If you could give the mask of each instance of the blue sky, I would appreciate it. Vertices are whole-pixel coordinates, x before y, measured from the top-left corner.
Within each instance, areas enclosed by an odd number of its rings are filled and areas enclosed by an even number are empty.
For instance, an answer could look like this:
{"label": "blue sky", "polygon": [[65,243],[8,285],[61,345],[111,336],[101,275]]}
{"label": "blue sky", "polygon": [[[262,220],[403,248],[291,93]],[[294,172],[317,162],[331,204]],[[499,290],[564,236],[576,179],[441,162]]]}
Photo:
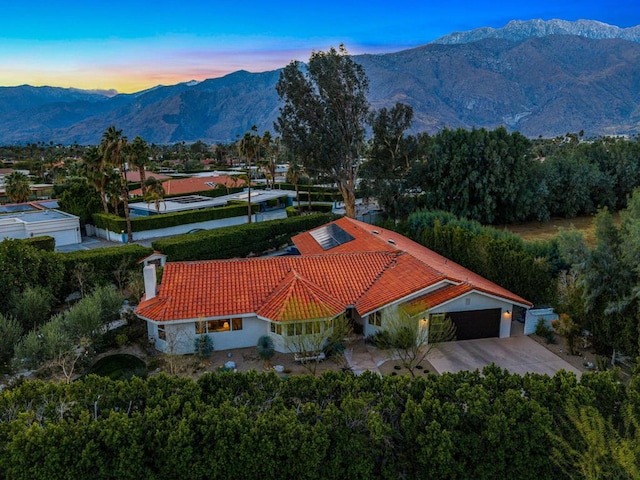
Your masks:
{"label": "blue sky", "polygon": [[638,0],[505,2],[487,1],[387,1],[371,0],[306,2],[302,1],[274,0],[270,2],[194,0],[112,0],[108,2],[97,0],[7,0],[2,7],[0,34],[0,87],[26,84],[86,88],[115,89],[122,92],[134,92],[157,85],[216,77],[241,69],[256,72],[270,70],[284,66],[292,59],[307,60],[312,50],[321,50],[344,43],[351,54],[391,52],[424,44],[449,33],[483,27],[502,28],[509,20],[550,19],[557,18],[566,20],[589,19],[624,27],[640,25],[640,6]]}

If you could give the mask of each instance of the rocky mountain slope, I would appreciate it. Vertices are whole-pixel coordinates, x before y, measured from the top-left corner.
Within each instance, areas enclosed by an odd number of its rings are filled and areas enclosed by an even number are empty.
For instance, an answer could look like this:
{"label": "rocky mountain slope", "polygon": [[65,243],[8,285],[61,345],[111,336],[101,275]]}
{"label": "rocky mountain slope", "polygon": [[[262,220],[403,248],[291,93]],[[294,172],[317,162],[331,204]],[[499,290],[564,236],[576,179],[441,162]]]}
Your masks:
{"label": "rocky mountain slope", "polygon": [[[413,132],[435,132],[442,128],[496,127],[502,125],[531,137],[546,137],[584,130],[586,135],[636,134],[640,132],[640,44],[636,41],[640,27],[621,29],[596,22],[531,21],[510,23],[502,29],[484,29],[450,36],[420,47],[384,55],[363,55],[353,57],[364,66],[370,81],[370,100],[374,109],[400,102],[407,103],[415,109]],[[260,131],[271,129],[280,105],[275,88],[280,73],[276,70],[262,73],[236,72],[221,78],[158,87],[135,94],[112,96],[75,90],[25,86],[0,88],[0,144],[45,141],[88,144],[99,142],[102,132],[113,123],[131,138],[138,135],[153,143],[232,141],[241,136],[255,123]]]}

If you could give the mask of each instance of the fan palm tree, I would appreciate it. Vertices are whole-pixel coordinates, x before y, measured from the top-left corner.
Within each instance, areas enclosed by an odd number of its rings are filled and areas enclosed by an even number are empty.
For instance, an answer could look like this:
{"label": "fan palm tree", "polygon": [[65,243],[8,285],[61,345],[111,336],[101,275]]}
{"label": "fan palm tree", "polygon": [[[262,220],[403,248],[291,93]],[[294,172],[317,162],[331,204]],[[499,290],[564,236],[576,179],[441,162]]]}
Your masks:
{"label": "fan palm tree", "polygon": [[303,166],[294,159],[289,165],[286,176],[287,177],[287,181],[293,184],[295,189],[296,195],[298,212],[301,212],[301,205],[299,191],[299,183],[300,177],[303,172]]}
{"label": "fan palm tree", "polygon": [[[165,193],[166,193],[161,181],[154,177],[149,177],[145,182],[145,188],[146,186],[144,197],[143,197],[147,204],[154,202],[155,208],[158,214],[160,211],[160,203],[164,203],[164,197]],[[166,204],[165,207],[166,210]]]}
{"label": "fan palm tree", "polygon": [[26,202],[31,194],[30,184],[28,176],[23,173],[18,171],[15,171],[5,177],[5,193],[12,203],[21,203]]}
{"label": "fan palm tree", "polygon": [[269,131],[265,131],[261,139],[261,146],[264,153],[264,159],[260,161],[260,165],[264,171],[267,182],[267,186],[271,185],[271,188],[275,188],[275,173],[277,165],[276,162],[276,154],[278,153],[279,143],[279,138],[273,139]]}
{"label": "fan palm tree", "polygon": [[252,219],[251,202],[251,167],[253,159],[258,160],[260,151],[261,141],[261,137],[254,132],[257,132],[257,127],[253,125],[250,132],[246,132],[245,134],[238,144],[239,153],[245,156],[248,164],[248,223],[251,223]]}
{"label": "fan palm tree", "polygon": [[146,172],[145,168],[148,166],[150,149],[146,141],[139,136],[136,136],[132,142],[128,146],[127,156],[129,162],[133,167],[137,168],[140,174],[140,179],[143,198],[146,192]]}
{"label": "fan palm tree", "polygon": [[128,194],[126,174],[127,168],[126,158],[127,158],[126,152],[127,138],[122,135],[122,130],[116,130],[115,126],[110,126],[103,134],[99,149],[105,164],[114,168],[118,168],[120,172],[120,178],[121,194],[124,205],[124,210],[127,228],[127,237],[129,243],[133,242],[132,228],[128,203]]}
{"label": "fan palm tree", "polygon": [[104,213],[109,214],[106,191],[107,187],[108,179],[105,169],[104,159],[96,147],[91,147],[87,149],[86,153],[83,157],[83,166],[84,174],[89,181],[99,193]]}

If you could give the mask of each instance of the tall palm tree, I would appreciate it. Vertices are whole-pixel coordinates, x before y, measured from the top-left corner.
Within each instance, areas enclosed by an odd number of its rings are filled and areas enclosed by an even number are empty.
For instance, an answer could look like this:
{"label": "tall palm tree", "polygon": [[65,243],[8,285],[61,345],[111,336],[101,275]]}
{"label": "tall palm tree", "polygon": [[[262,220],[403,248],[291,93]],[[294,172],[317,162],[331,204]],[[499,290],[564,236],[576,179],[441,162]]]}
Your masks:
{"label": "tall palm tree", "polygon": [[149,165],[149,157],[150,149],[146,141],[139,136],[136,136],[132,142],[128,146],[127,152],[129,164],[138,169],[140,176],[141,187],[143,198],[146,192],[146,172],[145,168]]}
{"label": "tall palm tree", "polygon": [[[145,183],[146,191],[145,189],[144,200],[148,203],[154,202],[157,213],[161,212],[160,211],[160,203],[164,203],[164,197],[165,193],[166,193],[161,181],[154,177],[149,177]],[[166,210],[166,204],[165,207]]]}
{"label": "tall palm tree", "polygon": [[299,192],[299,183],[300,177],[303,172],[303,168],[299,162],[295,159],[289,163],[289,165],[286,176],[287,181],[293,184],[295,189],[298,208],[298,212],[301,213],[301,204]]}
{"label": "tall palm tree", "polygon": [[271,188],[275,188],[275,173],[277,165],[276,162],[276,154],[278,153],[279,143],[279,138],[273,139],[269,131],[265,131],[261,140],[261,149],[264,155],[264,157],[260,164],[265,174],[267,181],[267,186],[271,186]]}
{"label": "tall palm tree", "polygon": [[15,171],[5,177],[5,193],[12,203],[23,203],[27,201],[31,194],[30,184],[28,176],[23,173],[18,171]]}
{"label": "tall palm tree", "polygon": [[119,207],[121,199],[121,191],[122,189],[120,172],[112,171],[108,173],[107,178],[105,189],[106,196],[109,203],[110,203],[113,214],[119,215]]}
{"label": "tall palm tree", "polygon": [[252,161],[253,159],[257,160],[259,156],[261,143],[261,137],[255,133],[257,129],[256,125],[253,125],[250,132],[246,132],[245,134],[238,144],[239,153],[245,156],[248,164],[248,223],[252,223],[251,196],[251,175]]}
{"label": "tall palm tree", "polygon": [[99,193],[105,215],[109,213],[106,191],[107,188],[108,178],[105,168],[104,159],[97,147],[89,147],[83,157],[83,166],[84,174],[89,181]]}
{"label": "tall palm tree", "polygon": [[128,166],[126,162],[127,157],[126,152],[127,138],[122,135],[122,130],[116,130],[115,126],[110,126],[103,134],[99,149],[106,165],[119,169],[120,177],[121,194],[124,205],[124,210],[127,228],[127,237],[129,243],[133,242],[132,228],[128,203],[128,192],[126,174]]}

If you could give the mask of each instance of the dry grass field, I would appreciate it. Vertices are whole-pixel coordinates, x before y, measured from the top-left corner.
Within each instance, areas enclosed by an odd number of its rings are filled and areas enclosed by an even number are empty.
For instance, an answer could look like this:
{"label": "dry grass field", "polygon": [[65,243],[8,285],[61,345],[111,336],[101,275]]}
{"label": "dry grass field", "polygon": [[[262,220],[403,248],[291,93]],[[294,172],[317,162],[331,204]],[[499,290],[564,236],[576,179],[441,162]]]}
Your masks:
{"label": "dry grass field", "polygon": [[[595,246],[595,231],[594,220],[595,216],[590,216],[578,217],[569,219],[563,218],[554,218],[547,222],[531,222],[515,225],[505,225],[495,227],[513,232],[528,241],[543,240],[548,240],[557,235],[561,228],[566,229],[573,227],[580,231],[584,234],[587,245],[591,247]],[[620,220],[619,214],[614,213],[614,221],[618,224]]]}

